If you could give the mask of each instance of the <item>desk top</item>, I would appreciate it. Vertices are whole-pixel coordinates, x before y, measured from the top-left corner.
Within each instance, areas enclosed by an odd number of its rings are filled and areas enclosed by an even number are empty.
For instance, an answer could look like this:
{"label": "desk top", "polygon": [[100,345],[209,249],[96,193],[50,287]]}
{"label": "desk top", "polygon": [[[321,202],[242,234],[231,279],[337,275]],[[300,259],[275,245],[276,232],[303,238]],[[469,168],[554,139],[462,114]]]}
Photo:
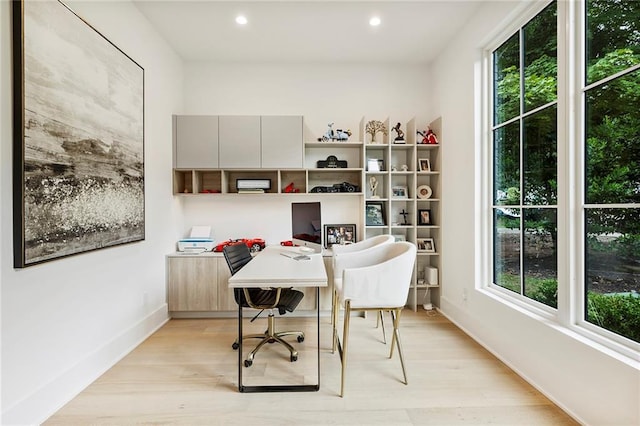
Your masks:
{"label": "desk top", "polygon": [[327,277],[322,254],[308,254],[309,260],[297,260],[283,255],[295,256],[301,254],[295,247],[269,246],[260,252],[245,266],[228,280],[230,288],[255,287],[327,287]]}

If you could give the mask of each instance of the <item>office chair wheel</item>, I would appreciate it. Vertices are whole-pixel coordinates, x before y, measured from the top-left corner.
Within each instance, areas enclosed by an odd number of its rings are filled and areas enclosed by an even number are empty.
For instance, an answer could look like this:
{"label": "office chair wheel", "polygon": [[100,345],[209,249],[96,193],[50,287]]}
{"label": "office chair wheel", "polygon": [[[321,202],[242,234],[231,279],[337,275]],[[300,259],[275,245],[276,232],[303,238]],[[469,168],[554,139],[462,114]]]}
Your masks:
{"label": "office chair wheel", "polygon": [[247,360],[244,361],[244,366],[248,368],[249,367],[252,365],[252,360],[247,359]]}
{"label": "office chair wheel", "polygon": [[232,349],[234,350],[238,350],[239,348],[239,343],[235,342],[232,345]]}
{"label": "office chair wheel", "polygon": [[297,353],[296,355],[294,355],[292,354],[290,358],[291,362],[293,362],[297,361],[298,357]]}
{"label": "office chair wheel", "polygon": [[300,343],[301,343],[305,340],[304,336],[301,335],[297,337],[297,341]]}

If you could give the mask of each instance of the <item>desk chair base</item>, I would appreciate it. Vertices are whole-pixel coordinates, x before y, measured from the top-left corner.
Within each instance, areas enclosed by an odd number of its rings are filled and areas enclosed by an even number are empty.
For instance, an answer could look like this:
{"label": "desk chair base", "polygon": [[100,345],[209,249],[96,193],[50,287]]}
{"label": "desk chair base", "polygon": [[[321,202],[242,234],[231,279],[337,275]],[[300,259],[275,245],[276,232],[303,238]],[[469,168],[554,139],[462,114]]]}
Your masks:
{"label": "desk chair base", "polygon": [[[262,334],[254,334],[243,336],[243,340],[256,338],[261,340],[258,344],[248,355],[244,362],[244,367],[250,367],[252,364],[256,354],[262,347],[265,343],[280,343],[288,349],[290,353],[290,361],[293,362],[297,361],[298,357],[298,352],[293,346],[281,338],[288,336],[297,336],[297,342],[302,343],[305,338],[304,332],[298,331],[293,331],[275,332],[275,317],[272,311],[268,316],[268,329]],[[239,347],[239,342],[236,340],[231,347],[236,351]]]}

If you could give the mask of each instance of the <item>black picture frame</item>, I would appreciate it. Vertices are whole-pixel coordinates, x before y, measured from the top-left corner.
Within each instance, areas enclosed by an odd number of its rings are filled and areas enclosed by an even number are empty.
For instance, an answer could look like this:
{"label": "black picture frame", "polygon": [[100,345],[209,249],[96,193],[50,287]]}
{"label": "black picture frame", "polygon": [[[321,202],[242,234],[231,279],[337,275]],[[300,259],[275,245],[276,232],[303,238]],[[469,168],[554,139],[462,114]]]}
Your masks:
{"label": "black picture frame", "polygon": [[60,1],[14,0],[12,4],[13,82],[13,197],[14,268],[22,268],[76,254],[145,240],[144,135],[144,69],[136,62]]}
{"label": "black picture frame", "polygon": [[357,242],[356,228],[356,224],[326,224],[324,227],[324,236],[325,248],[330,248],[334,245],[340,245],[351,244]]}
{"label": "black picture frame", "polygon": [[366,203],[366,226],[385,226],[384,208],[384,204],[381,202],[370,201]]}
{"label": "black picture frame", "polygon": [[418,211],[418,225],[421,226],[432,225],[431,209],[421,209],[419,210]]}

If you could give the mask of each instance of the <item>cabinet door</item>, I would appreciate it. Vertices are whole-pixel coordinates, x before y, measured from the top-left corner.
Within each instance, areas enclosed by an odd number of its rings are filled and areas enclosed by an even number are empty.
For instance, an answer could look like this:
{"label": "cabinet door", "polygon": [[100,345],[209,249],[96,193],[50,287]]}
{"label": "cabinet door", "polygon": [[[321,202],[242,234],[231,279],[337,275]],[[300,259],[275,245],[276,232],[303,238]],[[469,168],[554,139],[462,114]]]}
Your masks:
{"label": "cabinet door", "polygon": [[219,116],[219,164],[220,168],[261,168],[260,153],[260,116]]}
{"label": "cabinet door", "polygon": [[214,311],[218,309],[217,302],[217,269],[218,271],[217,259],[212,257],[205,258],[185,257],[176,258],[169,258],[169,272],[168,299],[169,311]]}
{"label": "cabinet door", "polygon": [[174,168],[219,168],[218,153],[218,116],[174,116]]}
{"label": "cabinet door", "polygon": [[302,116],[261,116],[261,142],[262,168],[303,168],[304,157],[303,150],[303,121]]}
{"label": "cabinet door", "polygon": [[223,311],[237,311],[238,307],[237,303],[235,301],[233,290],[228,288],[228,280],[231,275],[227,264],[225,258],[218,258],[218,310]]}

